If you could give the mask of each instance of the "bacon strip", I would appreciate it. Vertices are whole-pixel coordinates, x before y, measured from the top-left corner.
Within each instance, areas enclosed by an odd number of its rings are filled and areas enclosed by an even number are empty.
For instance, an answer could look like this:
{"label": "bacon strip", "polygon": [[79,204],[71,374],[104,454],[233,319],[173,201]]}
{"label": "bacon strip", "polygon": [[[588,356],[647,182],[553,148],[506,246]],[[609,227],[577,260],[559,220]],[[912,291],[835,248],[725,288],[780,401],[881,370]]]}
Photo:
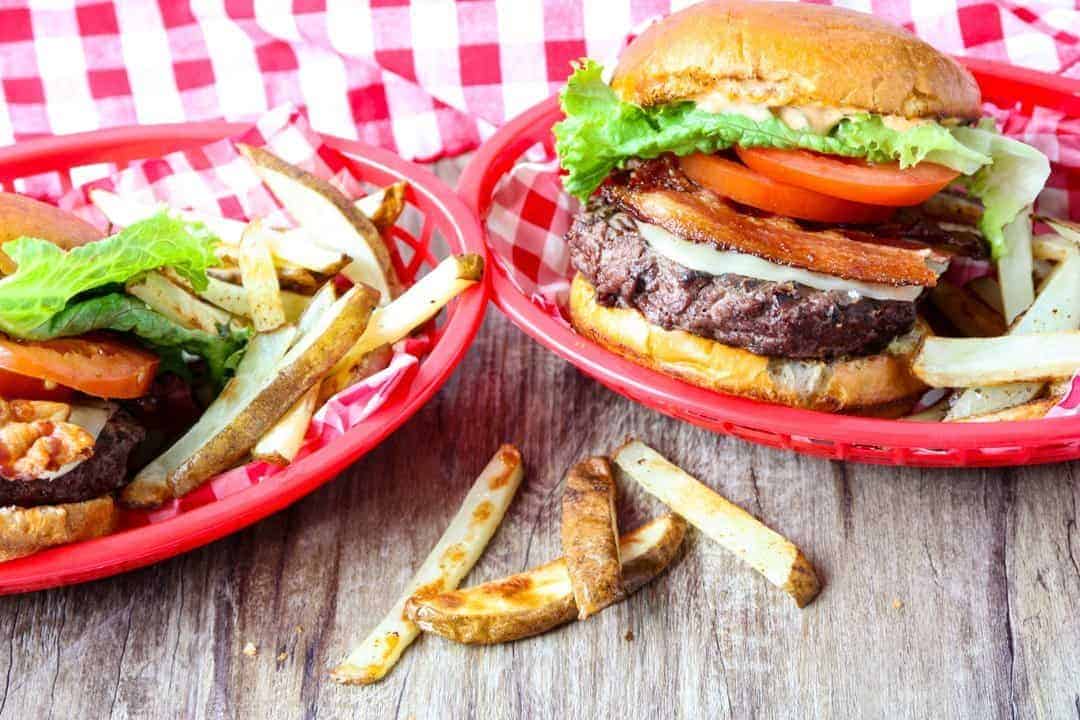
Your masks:
{"label": "bacon strip", "polygon": [[928,263],[936,259],[930,249],[919,250],[884,244],[859,242],[834,231],[811,231],[802,229],[789,219],[780,217],[760,217],[742,213],[720,198],[703,190],[638,189],[612,184],[604,188],[606,196],[643,221],[658,225],[686,240],[715,246],[719,249],[751,254],[776,263],[802,268],[845,279],[901,286],[907,285],[936,286],[937,275]]}
{"label": "bacon strip", "polygon": [[65,422],[56,422],[48,420],[36,420],[29,422],[9,422],[0,427],[0,477],[10,479],[35,479],[75,461],[88,459],[93,454],[95,438],[80,426]]}

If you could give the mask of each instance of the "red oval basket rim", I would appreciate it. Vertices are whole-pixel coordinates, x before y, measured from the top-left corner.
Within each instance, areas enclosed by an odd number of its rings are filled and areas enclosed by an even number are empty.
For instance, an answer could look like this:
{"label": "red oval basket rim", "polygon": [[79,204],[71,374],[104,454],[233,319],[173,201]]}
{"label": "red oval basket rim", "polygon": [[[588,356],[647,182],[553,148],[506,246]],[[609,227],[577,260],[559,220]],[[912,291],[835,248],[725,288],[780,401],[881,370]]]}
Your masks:
{"label": "red oval basket rim", "polygon": [[[438,341],[403,386],[396,389],[381,409],[342,436],[259,484],[161,522],[121,531],[98,539],[61,546],[0,565],[0,595],[72,584],[113,575],[161,561],[224,537],[270,515],[315,490],[371,450],[419,410],[441,388],[467,352],[483,320],[489,294],[489,285],[486,279],[460,295]],[[43,157],[72,157],[66,167],[80,165],[79,158],[98,148],[159,141],[205,142],[241,132],[249,125],[218,122],[151,126],[135,126],[33,140],[0,150],[0,167],[13,176],[21,176],[20,168],[31,167]],[[446,184],[429,171],[380,148],[351,140],[323,135],[327,143],[360,164],[376,167],[408,180],[415,193],[421,193],[439,209],[457,237],[445,237],[453,252],[479,253],[491,267],[476,218]]]}
{"label": "red oval basket rim", "polygon": [[[1080,441],[1080,417],[989,423],[919,423],[833,414],[777,405],[707,390],[632,362],[584,338],[543,311],[515,287],[501,263],[495,259],[490,274],[493,302],[513,323],[537,341],[616,392],[666,414],[715,431],[730,432],[734,426],[763,429],[767,433],[779,433],[809,440],[928,451],[976,450],[988,447],[1021,447]],[[456,190],[484,223],[495,185],[521,153],[539,141],[536,128],[549,128],[561,115],[556,97],[537,104],[507,124],[490,137],[471,160],[459,180]],[[1057,92],[1065,103],[1080,110],[1080,82],[1074,87],[1048,75],[983,61],[968,63],[980,82],[999,82],[1041,89],[1043,94]],[[913,464],[935,466],[932,454]],[[807,449],[787,442],[787,446],[804,453]],[[939,464],[953,466],[959,463],[952,461]]]}

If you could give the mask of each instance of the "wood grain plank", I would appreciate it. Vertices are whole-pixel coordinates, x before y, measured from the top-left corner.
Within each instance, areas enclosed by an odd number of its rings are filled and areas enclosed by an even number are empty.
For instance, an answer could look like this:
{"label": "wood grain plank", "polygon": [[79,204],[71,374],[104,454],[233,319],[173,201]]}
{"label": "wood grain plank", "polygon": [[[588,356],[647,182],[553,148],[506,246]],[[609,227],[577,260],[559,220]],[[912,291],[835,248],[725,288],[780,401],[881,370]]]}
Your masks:
{"label": "wood grain plank", "polygon": [[[926,471],[830,463],[716,436],[636,406],[581,375],[490,310],[477,342],[449,384],[395,435],[333,482],[290,508],[242,532],[187,555],[132,574],[77,587],[0,599],[0,717],[180,717],[551,718],[611,716],[703,718],[741,717],[1080,718],[1080,539],[1076,511],[1080,488],[1076,464],[1008,470]],[[504,440],[520,445],[527,463],[526,480],[502,527],[467,582],[483,581],[537,565],[559,554],[559,494],[565,469],[584,456],[611,450],[628,435],[639,436],[800,545],[819,568],[827,586],[805,611],[699,534],[690,532],[684,552],[667,572],[627,601],[542,637],[493,648],[469,648],[422,636],[384,682],[365,689],[330,684],[325,670],[375,623],[434,543],[489,454]],[[631,528],[663,508],[620,476],[620,526]],[[451,175],[461,162],[439,168]]]}

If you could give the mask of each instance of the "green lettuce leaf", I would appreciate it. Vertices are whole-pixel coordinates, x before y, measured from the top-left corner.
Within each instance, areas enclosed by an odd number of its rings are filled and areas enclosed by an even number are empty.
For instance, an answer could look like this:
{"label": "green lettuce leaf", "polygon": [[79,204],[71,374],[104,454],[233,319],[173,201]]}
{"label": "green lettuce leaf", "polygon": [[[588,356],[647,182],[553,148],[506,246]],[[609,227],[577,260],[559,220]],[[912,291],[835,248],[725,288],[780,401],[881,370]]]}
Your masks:
{"label": "green lettuce leaf", "polygon": [[584,201],[603,181],[610,172],[632,158],[652,158],[666,152],[684,155],[696,152],[713,153],[736,144],[746,147],[800,148],[827,154],[865,158],[873,162],[899,161],[903,168],[928,159],[969,175],[990,161],[990,157],[964,145],[946,128],[936,124],[919,125],[902,132],[886,127],[881,118],[866,113],[841,120],[828,135],[793,129],[774,116],[762,121],[731,113],[714,114],[701,110],[692,102],[674,103],[646,109],[620,100],[602,78],[602,67],[591,59],[577,65],[559,99],[566,118],[554,127],[557,151],[563,168],[568,172],[563,181],[567,191]]}
{"label": "green lettuce leaf", "polygon": [[2,249],[17,265],[17,272],[0,280],[0,329],[10,335],[22,338],[66,307],[71,299],[85,292],[114,283],[122,283],[146,271],[170,266],[188,280],[199,291],[207,285],[205,270],[218,262],[213,252],[217,240],[202,225],[183,221],[161,212],[134,224],[109,238],[66,251],[42,239],[22,237],[4,244]]}
{"label": "green lettuce leaf", "polygon": [[760,121],[738,114],[704,112],[691,102],[674,103],[646,109],[620,100],[602,78],[602,67],[592,60],[579,62],[559,98],[566,118],[554,127],[557,154],[566,173],[563,179],[565,190],[584,201],[614,169],[623,167],[630,158],[652,158],[666,152],[682,155],[698,152],[712,153],[737,145],[751,147],[799,148],[825,154],[865,158],[872,162],[898,161],[903,168],[927,161],[947,166],[968,177],[968,190],[983,201],[986,209],[981,228],[996,258],[1006,252],[1002,229],[1027,205],[1032,203],[1049,175],[1049,163],[1040,151],[986,129],[922,124],[900,131],[887,127],[880,116],[861,114],[844,118],[826,135],[793,129],[774,116]]}
{"label": "green lettuce leaf", "polygon": [[200,330],[185,328],[155,311],[138,299],[122,293],[111,293],[72,303],[47,321],[22,335],[25,339],[40,340],[79,335],[98,330],[109,330],[134,334],[145,344],[167,359],[175,359],[180,350],[206,359],[211,377],[221,387],[229,371],[234,370],[241,357],[251,334],[250,329],[222,327],[217,335]]}
{"label": "green lettuce leaf", "polygon": [[994,259],[999,259],[1008,251],[1003,229],[1027,207],[1032,205],[1044,186],[1051,172],[1049,161],[1045,155],[1033,147],[1001,135],[994,131],[980,128],[956,128],[953,132],[965,145],[991,157],[992,161],[964,181],[968,191],[983,202],[984,208],[980,229],[993,250]]}

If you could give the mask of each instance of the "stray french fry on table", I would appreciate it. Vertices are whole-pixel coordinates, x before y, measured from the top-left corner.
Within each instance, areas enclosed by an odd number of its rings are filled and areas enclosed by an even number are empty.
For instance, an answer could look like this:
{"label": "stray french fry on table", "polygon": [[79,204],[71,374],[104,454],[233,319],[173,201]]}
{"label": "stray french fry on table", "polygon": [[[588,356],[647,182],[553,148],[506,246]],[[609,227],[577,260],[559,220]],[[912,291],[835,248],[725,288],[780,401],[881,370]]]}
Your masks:
{"label": "stray french fry on table", "polygon": [[522,480],[523,470],[520,452],[512,445],[503,445],[480,474],[451,523],[390,611],[364,641],[351,650],[347,658],[331,671],[331,679],[344,684],[370,684],[382,679],[421,631],[416,624],[402,616],[406,602],[414,594],[436,594],[455,588],[473,567],[498,527]]}
{"label": "stray french fry on table", "polygon": [[617,451],[613,459],[623,472],[709,537],[737,556],[794,599],[798,607],[803,608],[817,596],[821,586],[815,570],[799,548],[743,510],[697,480],[640,441],[631,441]]}
{"label": "stray french fry on table", "polygon": [[615,503],[616,493],[615,481],[607,457],[592,457],[575,465],[567,474],[562,499],[561,541],[579,618],[583,620],[618,600],[621,592],[621,567]]}
{"label": "stray french fry on table", "polygon": [[[409,598],[405,611],[423,630],[465,644],[490,644],[507,642],[537,635],[574,620],[579,614],[565,557],[560,558],[534,569],[464,589],[431,594],[419,593]],[[676,556],[685,534],[686,523],[681,517],[668,513],[626,534],[618,541],[621,560],[622,586],[619,599],[627,597],[661,573]]]}

